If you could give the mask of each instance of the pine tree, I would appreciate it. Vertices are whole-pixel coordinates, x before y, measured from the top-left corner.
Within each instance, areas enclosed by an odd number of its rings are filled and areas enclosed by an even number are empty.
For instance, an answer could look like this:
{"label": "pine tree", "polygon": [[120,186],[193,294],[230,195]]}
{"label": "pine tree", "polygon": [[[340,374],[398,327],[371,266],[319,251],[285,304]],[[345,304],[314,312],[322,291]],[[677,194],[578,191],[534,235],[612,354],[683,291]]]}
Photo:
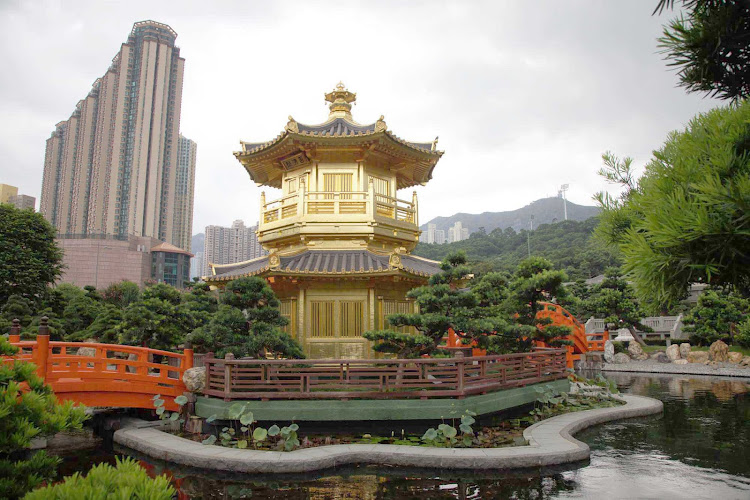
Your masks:
{"label": "pine tree", "polygon": [[[71,429],[80,429],[86,416],[82,408],[74,407],[71,401],[59,404],[51,389],[36,373],[36,366],[28,362],[0,363],[0,498],[18,498],[43,482],[53,480],[56,474],[55,469],[60,460],[56,457],[50,457],[42,450],[29,455],[28,449],[32,439]],[[8,343],[4,338],[0,337],[0,356],[11,356],[17,353],[17,348]]]}
{"label": "pine tree", "polygon": [[279,309],[281,304],[266,281],[257,277],[246,277],[229,282],[220,296],[220,304],[208,323],[195,329],[187,338],[197,350],[205,352],[212,351],[220,358],[230,352],[236,357],[264,358],[268,355],[289,358],[305,358],[301,346],[280,328],[288,324],[288,320],[282,316]]}

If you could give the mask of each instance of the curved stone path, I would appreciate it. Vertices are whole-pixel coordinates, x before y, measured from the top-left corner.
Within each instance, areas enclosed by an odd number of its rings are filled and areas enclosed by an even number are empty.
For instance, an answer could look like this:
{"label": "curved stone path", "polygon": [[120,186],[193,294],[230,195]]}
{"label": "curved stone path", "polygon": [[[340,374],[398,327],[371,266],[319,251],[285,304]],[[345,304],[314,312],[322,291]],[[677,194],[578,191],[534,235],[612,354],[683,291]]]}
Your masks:
{"label": "curved stone path", "polygon": [[441,448],[375,444],[330,445],[287,452],[244,450],[205,445],[166,433],[141,421],[131,421],[129,426],[114,432],[114,442],[155,458],[197,468],[250,473],[292,473],[319,470],[349,464],[370,464],[449,469],[511,469],[554,465],[584,460],[590,456],[589,446],[571,437],[577,432],[591,426],[614,420],[662,413],[664,404],[658,400],[641,396],[623,395],[626,405],[570,413],[542,421],[526,429],[523,434],[530,444],[525,446],[490,449]]}

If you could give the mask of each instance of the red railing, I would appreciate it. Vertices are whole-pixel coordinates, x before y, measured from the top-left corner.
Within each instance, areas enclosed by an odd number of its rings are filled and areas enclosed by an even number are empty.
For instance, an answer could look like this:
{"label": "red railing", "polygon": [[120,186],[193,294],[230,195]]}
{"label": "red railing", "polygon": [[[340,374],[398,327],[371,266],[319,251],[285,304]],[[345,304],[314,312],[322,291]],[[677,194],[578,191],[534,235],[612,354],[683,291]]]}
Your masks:
{"label": "red railing", "polygon": [[59,399],[75,401],[89,406],[115,407],[153,408],[153,396],[159,394],[165,401],[166,409],[177,410],[174,398],[184,393],[186,389],[182,379],[185,370],[193,366],[193,349],[185,349],[182,354],[141,347],[79,342],[54,342],[49,340],[47,324],[43,321],[40,327],[40,333],[35,341],[20,341],[19,329],[15,324],[9,339],[11,344],[21,349],[16,356],[3,358],[3,363],[12,363],[17,360],[35,363],[37,372],[52,388]]}
{"label": "red railing", "polygon": [[204,394],[229,400],[238,399],[284,399],[421,398],[462,397],[559,379],[566,377],[566,351],[562,349],[550,349],[527,353],[471,357],[376,360],[239,360],[231,358],[219,359],[210,354],[205,357],[207,384]]}

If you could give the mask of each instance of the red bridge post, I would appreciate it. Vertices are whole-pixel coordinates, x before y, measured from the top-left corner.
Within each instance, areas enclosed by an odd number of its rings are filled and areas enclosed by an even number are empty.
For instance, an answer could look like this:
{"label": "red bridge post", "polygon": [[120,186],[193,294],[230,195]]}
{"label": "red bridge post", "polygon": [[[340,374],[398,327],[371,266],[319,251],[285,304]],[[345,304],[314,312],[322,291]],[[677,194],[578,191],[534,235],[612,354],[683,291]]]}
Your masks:
{"label": "red bridge post", "polygon": [[48,319],[49,318],[45,316],[40,319],[39,332],[37,338],[37,356],[35,362],[37,365],[37,373],[42,379],[46,381],[47,366],[49,357],[50,345]]}
{"label": "red bridge post", "polygon": [[9,334],[9,342],[12,343],[20,342],[20,337],[21,329],[20,320],[16,318],[12,320],[12,325]]}

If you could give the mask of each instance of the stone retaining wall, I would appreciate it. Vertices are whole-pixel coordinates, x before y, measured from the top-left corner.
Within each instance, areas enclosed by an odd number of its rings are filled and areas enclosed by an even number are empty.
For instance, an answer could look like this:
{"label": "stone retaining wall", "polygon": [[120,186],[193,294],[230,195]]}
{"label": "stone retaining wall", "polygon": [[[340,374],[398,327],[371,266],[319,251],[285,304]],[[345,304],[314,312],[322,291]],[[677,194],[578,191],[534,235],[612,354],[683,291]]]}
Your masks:
{"label": "stone retaining wall", "polygon": [[588,427],[613,420],[656,414],[663,412],[663,403],[658,400],[641,396],[625,395],[626,405],[570,413],[539,422],[523,431],[529,446],[487,449],[443,448],[375,444],[332,445],[286,452],[246,450],[205,445],[169,434],[143,421],[130,421],[128,426],[115,432],[114,442],[155,458],[188,466],[216,470],[252,473],[285,473],[306,472],[350,464],[369,464],[435,468],[496,470],[546,466],[568,463],[587,459],[590,454],[589,446],[571,437],[577,432]]}

